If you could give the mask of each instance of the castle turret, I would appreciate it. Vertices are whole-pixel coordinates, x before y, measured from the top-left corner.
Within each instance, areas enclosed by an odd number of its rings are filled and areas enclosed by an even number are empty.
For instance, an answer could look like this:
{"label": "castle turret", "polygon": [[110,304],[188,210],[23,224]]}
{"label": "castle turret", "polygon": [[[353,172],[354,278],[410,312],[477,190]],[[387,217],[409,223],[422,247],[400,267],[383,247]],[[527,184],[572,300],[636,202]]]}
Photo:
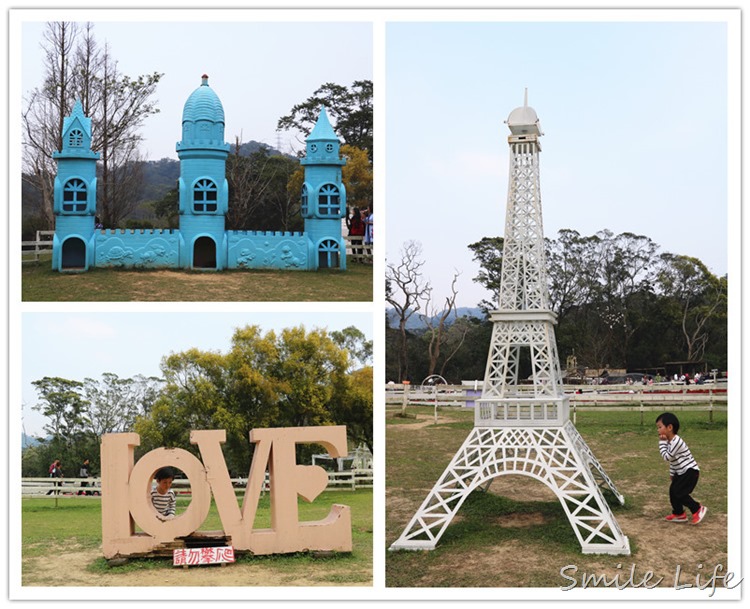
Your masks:
{"label": "castle turret", "polygon": [[228,206],[228,186],[225,170],[230,147],[224,140],[224,111],[220,99],[208,84],[208,76],[203,74],[201,85],[188,98],[184,105],[182,121],[182,139],[176,146],[181,168],[179,183],[180,243],[180,267],[219,270],[227,267],[227,248],[225,228],[225,218]]}
{"label": "castle turret", "polygon": [[346,268],[346,246],[341,234],[341,220],[346,210],[346,193],[342,178],[342,166],[346,164],[346,160],[340,158],[340,142],[329,121],[325,107],[321,107],[320,113],[315,126],[306,141],[306,157],[301,160],[305,175],[302,193],[301,213],[305,223],[305,231],[309,240],[309,268]]}
{"label": "castle turret", "polygon": [[54,151],[52,155],[57,161],[57,173],[54,184],[54,194],[53,209],[55,216],[55,234],[53,240],[53,250],[52,265],[54,270],[63,271],[84,271],[93,266],[95,253],[94,243],[97,181],[96,176],[96,165],[99,155],[91,150],[92,133],[91,119],[85,116],[80,101],[76,101],[70,115],[63,120],[62,146],[60,151]]}

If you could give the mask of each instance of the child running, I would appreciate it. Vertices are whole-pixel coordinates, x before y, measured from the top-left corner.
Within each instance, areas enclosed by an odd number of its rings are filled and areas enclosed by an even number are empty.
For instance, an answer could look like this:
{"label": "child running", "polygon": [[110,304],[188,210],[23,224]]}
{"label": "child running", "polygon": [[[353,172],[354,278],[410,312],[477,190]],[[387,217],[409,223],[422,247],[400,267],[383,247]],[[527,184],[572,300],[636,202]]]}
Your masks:
{"label": "child running", "polygon": [[[696,486],[699,478],[699,467],[687,445],[681,437],[677,434],[680,427],[679,421],[674,414],[667,412],[657,416],[656,425],[659,436],[659,450],[664,460],[669,462],[669,468],[671,482],[669,492],[672,513],[665,518],[668,522],[678,523],[689,522],[696,524],[700,523],[706,515],[707,508],[694,500],[690,494]],[[685,505],[691,512],[693,517],[689,519],[684,509]]]}
{"label": "child running", "polygon": [[176,511],[176,497],[174,491],[170,490],[174,477],[174,473],[170,467],[163,467],[158,470],[154,476],[156,483],[155,487],[151,490],[151,498],[154,508],[163,516],[167,518],[174,518]]}

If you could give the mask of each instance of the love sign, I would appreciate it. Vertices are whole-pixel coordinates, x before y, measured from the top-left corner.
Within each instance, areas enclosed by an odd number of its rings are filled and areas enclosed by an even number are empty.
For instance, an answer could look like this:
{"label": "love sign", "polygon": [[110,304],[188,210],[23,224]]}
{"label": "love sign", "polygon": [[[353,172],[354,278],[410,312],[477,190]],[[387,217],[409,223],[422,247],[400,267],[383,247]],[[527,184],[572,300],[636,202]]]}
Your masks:
{"label": "love sign", "polygon": [[[250,442],[256,444],[241,508],[238,504],[221,448],[227,437],[224,430],[191,430],[190,442],[198,446],[202,461],[182,448],[159,448],[151,451],[134,463],[134,450],[141,442],[137,433],[104,434],[101,445],[102,483],[102,539],[105,558],[147,554],[161,545],[196,532],[208,515],[213,495],[225,535],[230,537],[232,548],[257,554],[287,553],[310,550],[351,552],[352,548],[350,507],[334,504],[325,519],[311,522],[299,522],[297,495],[311,502],[327,487],[327,473],[320,466],[296,465],[295,445],[302,443],[321,444],[333,458],[347,455],[346,426],[255,429],[250,432]],[[165,465],[180,469],[190,481],[191,501],[184,513],[170,519],[158,514],[150,499],[151,482],[156,471]],[[266,469],[270,478],[271,529],[253,529]],[[135,533],[136,523],[142,531]]]}

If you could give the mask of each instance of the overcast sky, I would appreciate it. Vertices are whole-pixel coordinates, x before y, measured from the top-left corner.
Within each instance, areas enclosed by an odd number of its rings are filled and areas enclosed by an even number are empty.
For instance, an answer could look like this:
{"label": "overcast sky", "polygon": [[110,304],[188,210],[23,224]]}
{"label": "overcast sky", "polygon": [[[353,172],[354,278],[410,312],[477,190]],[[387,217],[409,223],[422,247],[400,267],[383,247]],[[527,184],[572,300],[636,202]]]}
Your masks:
{"label": "overcast sky", "polygon": [[103,373],[113,373],[124,379],[140,374],[146,376],[161,376],[160,364],[162,357],[192,348],[225,353],[230,349],[232,336],[236,328],[258,325],[264,334],[271,330],[278,332],[285,328],[304,325],[308,332],[318,327],[332,331],[354,326],[363,332],[369,341],[373,338],[372,316],[368,313],[320,313],[307,311],[302,306],[296,312],[293,307],[282,313],[190,312],[88,313],[23,313],[22,318],[22,337],[21,390],[23,425],[28,435],[41,434],[47,420],[32,408],[39,399],[32,382],[48,376],[80,381],[86,378],[100,379]]}
{"label": "overcast sky", "polygon": [[[141,131],[145,141],[142,150],[147,159],[176,158],[175,144],[181,137],[182,109],[189,95],[200,85],[203,73],[209,76],[209,84],[222,101],[226,118],[225,139],[232,144],[238,136],[243,141],[256,140],[288,152],[304,147],[291,132],[276,133],[277,119],[289,113],[294,105],[306,101],[322,84],[330,82],[349,87],[355,80],[372,79],[372,24],[351,16],[351,22],[282,21],[278,22],[260,21],[249,12],[135,11],[67,11],[66,18],[83,23],[92,21],[94,35],[101,47],[106,43],[122,74],[132,77],[158,72],[165,74],[158,84],[154,98],[160,111],[146,120]],[[22,20],[22,89],[25,94],[42,84],[44,76],[44,53],[41,47],[49,11],[31,12]]]}
{"label": "overcast sky", "polygon": [[[524,104],[524,89],[542,124],[541,187],[545,236],[554,239],[561,228],[574,229],[586,237],[606,228],[616,234],[627,232],[648,236],[666,252],[698,257],[718,276],[728,272],[727,241],[728,196],[727,129],[739,126],[739,115],[728,117],[728,27],[722,20],[699,22],[679,21],[687,14],[672,11],[662,23],[637,21],[659,13],[633,13],[634,20],[602,21],[613,18],[611,12],[596,13],[593,22],[551,20],[531,13],[522,22],[392,23],[386,29],[386,139],[387,261],[399,262],[402,243],[413,238],[423,243],[424,275],[433,283],[439,303],[447,295],[454,269],[460,272],[458,304],[471,307],[490,295],[472,280],[480,271],[467,246],[486,236],[503,235],[508,183],[508,129],[504,122],[513,109]],[[734,188],[733,215],[739,220],[739,189]],[[734,79],[734,95],[739,99],[739,81]]]}

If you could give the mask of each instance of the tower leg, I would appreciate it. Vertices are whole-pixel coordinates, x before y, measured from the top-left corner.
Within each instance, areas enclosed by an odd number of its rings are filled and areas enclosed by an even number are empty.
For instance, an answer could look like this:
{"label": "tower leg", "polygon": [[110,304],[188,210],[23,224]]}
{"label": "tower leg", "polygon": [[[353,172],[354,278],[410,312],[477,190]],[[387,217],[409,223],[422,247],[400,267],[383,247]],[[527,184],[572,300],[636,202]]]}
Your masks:
{"label": "tower leg", "polygon": [[[592,469],[605,476],[602,468],[573,425],[558,427],[475,427],[469,435],[399,538],[391,545],[390,550],[433,550],[449,524],[470,493],[500,475],[515,474],[526,475],[545,483],[558,497],[584,553],[630,554],[629,542],[620,529],[596,482]],[[608,478],[606,478],[614,492],[621,498]]]}

